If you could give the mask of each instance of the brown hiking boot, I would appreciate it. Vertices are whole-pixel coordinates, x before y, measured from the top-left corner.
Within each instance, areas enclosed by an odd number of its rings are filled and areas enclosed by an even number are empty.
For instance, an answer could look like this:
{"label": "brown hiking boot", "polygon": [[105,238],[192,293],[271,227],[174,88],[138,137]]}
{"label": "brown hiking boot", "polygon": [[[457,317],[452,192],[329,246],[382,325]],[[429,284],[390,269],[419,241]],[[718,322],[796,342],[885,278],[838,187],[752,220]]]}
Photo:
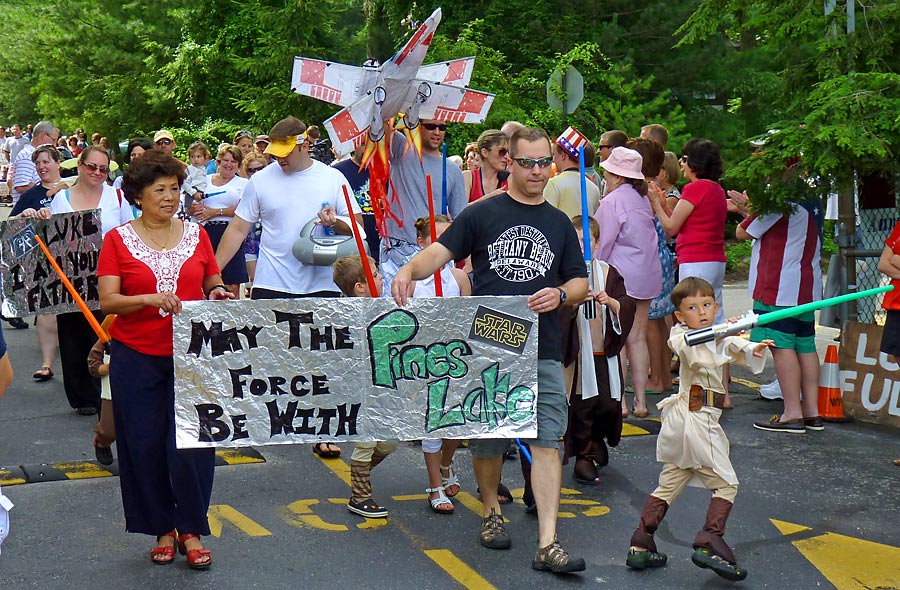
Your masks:
{"label": "brown hiking boot", "polygon": [[568,573],[584,571],[586,566],[583,558],[573,558],[561,547],[558,541],[554,540],[550,545],[538,549],[532,563],[533,569],[540,571],[550,571],[554,573]]}

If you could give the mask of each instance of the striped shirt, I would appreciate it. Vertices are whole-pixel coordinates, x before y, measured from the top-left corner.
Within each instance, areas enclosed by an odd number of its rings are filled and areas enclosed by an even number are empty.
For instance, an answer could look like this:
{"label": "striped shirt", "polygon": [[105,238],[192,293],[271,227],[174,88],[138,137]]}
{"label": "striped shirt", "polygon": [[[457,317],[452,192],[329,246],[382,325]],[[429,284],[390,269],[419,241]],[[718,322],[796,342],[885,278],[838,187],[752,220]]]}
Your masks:
{"label": "striped shirt", "polygon": [[821,203],[815,199],[796,205],[793,213],[787,217],[781,214],[752,215],[741,223],[741,227],[753,238],[749,283],[749,290],[753,300],[768,305],[783,307],[794,306],[822,299],[821,252],[824,217]]}
{"label": "striped shirt", "polygon": [[[13,164],[14,170],[14,176],[13,187],[23,187],[29,184],[36,184],[40,183],[40,178],[36,171],[35,165],[31,157],[36,148],[30,144],[25,145],[16,157]],[[16,190],[16,194],[23,194],[27,189],[22,190]]]}

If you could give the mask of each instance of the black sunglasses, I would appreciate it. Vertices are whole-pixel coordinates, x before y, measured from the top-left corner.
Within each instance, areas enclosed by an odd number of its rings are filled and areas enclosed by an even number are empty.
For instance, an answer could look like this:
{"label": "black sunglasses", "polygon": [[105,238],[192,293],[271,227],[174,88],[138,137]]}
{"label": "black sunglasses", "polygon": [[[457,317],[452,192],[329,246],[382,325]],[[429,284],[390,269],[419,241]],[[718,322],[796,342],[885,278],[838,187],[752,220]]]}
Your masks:
{"label": "black sunglasses", "polygon": [[536,164],[541,168],[548,168],[552,163],[554,159],[550,156],[539,158],[540,159],[526,158],[514,158],[517,164],[526,169],[532,169]]}
{"label": "black sunglasses", "polygon": [[438,130],[442,131],[446,131],[448,125],[444,124],[428,123],[423,123],[422,125],[426,130],[431,131]]}
{"label": "black sunglasses", "polygon": [[248,168],[248,174],[252,175],[253,174],[265,168],[266,167],[262,166],[260,167],[256,167]]}
{"label": "black sunglasses", "polygon": [[155,142],[156,145],[169,145],[173,143],[172,140],[168,139],[160,139]]}

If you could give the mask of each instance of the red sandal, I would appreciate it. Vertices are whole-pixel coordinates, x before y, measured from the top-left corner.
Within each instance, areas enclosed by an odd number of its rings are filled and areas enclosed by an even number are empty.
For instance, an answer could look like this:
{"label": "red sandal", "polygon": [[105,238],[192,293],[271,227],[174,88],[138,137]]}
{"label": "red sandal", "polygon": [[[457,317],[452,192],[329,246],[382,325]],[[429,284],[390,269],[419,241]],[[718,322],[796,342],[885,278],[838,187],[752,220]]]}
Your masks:
{"label": "red sandal", "polygon": [[[169,546],[156,546],[150,550],[150,557],[154,564],[165,565],[172,563],[175,558],[175,548],[174,544]],[[163,535],[157,536],[157,543],[165,537],[170,537],[177,540],[177,534],[175,530],[172,531]]]}
{"label": "red sandal", "polygon": [[[183,534],[178,537],[178,544],[179,550],[182,555],[186,555],[188,564],[193,569],[206,569],[210,567],[212,562],[211,551],[205,548],[186,550],[185,542],[189,539],[194,538],[200,539],[200,535],[194,534]],[[207,561],[198,561],[204,557],[208,557]]]}

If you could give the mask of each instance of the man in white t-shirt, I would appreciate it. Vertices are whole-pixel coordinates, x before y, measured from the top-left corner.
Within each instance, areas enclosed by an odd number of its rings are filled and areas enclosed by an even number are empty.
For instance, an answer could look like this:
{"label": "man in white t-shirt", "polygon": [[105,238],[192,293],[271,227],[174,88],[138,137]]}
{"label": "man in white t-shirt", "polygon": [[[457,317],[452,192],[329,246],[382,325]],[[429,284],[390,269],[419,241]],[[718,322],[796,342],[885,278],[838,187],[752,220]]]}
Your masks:
{"label": "man in white t-shirt", "polygon": [[[269,134],[270,142],[265,152],[275,158],[278,165],[271,165],[253,175],[248,181],[234,216],[220,242],[216,255],[220,268],[226,264],[243,244],[248,233],[257,221],[261,222],[262,234],[251,299],[260,299],[340,296],[340,291],[332,280],[333,272],[331,266],[306,265],[293,257],[292,248],[302,229],[310,220],[318,217],[322,225],[333,228],[337,234],[350,234],[351,228],[336,216],[349,216],[343,186],[352,196],[352,190],[341,172],[312,159],[309,154],[309,144],[305,137],[306,125],[294,117],[288,117],[276,123]],[[361,210],[355,200],[351,198],[352,213],[358,225],[362,226]]]}

